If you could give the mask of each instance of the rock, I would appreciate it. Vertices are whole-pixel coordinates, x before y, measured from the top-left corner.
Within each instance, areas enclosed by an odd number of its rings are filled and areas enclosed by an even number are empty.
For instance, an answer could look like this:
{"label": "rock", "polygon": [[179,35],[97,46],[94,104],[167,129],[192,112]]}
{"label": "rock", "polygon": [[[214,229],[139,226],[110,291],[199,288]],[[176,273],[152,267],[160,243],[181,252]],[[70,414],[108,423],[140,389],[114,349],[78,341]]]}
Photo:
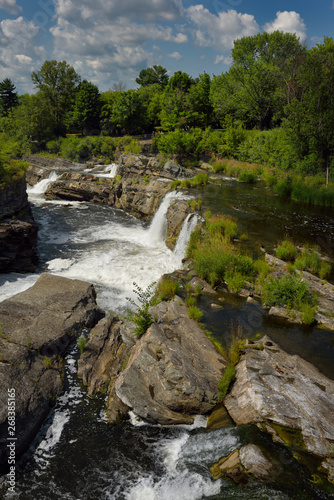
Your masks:
{"label": "rock", "polygon": [[216,294],[216,291],[211,287],[209,285],[206,281],[201,279],[197,276],[193,277],[189,283],[189,284],[192,288],[194,291],[199,290],[203,293],[210,294]]}
{"label": "rock", "polygon": [[106,317],[101,320],[91,332],[83,354],[81,356],[78,363],[78,375],[88,387],[88,396],[94,396],[100,392],[108,391],[107,415],[108,423],[114,424],[118,422],[121,417],[128,412],[129,408],[121,402],[115,393],[115,382],[118,376],[127,363],[130,352],[130,348],[135,344],[135,338],[131,336],[129,338],[129,333],[121,322],[111,317]]}
{"label": "rock", "polygon": [[86,165],[81,163],[73,162],[60,157],[49,157],[31,154],[23,156],[23,159],[29,163],[26,173],[26,177],[28,184],[32,186],[41,180],[47,178],[52,171],[63,172],[77,172],[85,169]]}
{"label": "rock", "polygon": [[249,444],[241,447],[239,453],[240,461],[242,465],[247,471],[251,475],[263,481],[267,481],[269,482],[273,481],[272,475],[275,468],[273,464],[264,454],[259,447],[253,444]]}
{"label": "rock", "polygon": [[231,478],[238,484],[247,484],[251,476],[266,482],[273,482],[274,478],[273,475],[277,470],[271,461],[267,458],[259,447],[253,444],[248,444],[240,448],[240,450],[235,450],[228,456],[223,458],[216,464],[209,469],[216,480],[223,476]]}
{"label": "rock", "polygon": [[166,244],[172,251],[175,247],[176,241],[185,219],[192,211],[185,201],[176,199],[170,205],[167,211],[167,235]]}
{"label": "rock", "polygon": [[162,172],[164,176],[167,176],[172,179],[176,179],[181,173],[182,171],[182,167],[174,161],[173,160],[169,160],[164,164],[163,168],[163,172]]}
{"label": "rock", "polygon": [[141,418],[149,422],[163,424],[191,423],[193,419],[192,415],[205,414],[213,408],[217,401],[218,391],[217,386],[226,362],[222,356],[216,352],[211,342],[205,335],[198,323],[188,317],[188,311],[180,297],[176,297],[171,302],[163,302],[151,309],[155,321],[148,330],[132,349],[127,366],[118,378],[115,385],[117,396]]}
{"label": "rock", "polygon": [[8,389],[14,388],[16,395],[15,401],[16,429],[16,453],[18,457],[26,450],[38,431],[42,422],[50,410],[62,388],[61,371],[61,359],[69,344],[75,340],[77,330],[92,326],[105,314],[97,306],[95,300],[95,291],[92,285],[78,280],[71,280],[51,275],[42,274],[33,287],[0,303],[0,323],[1,327],[0,344],[0,437],[0,467],[5,469],[7,461],[7,449],[5,445],[8,435],[7,409]]}
{"label": "rock", "polygon": [[233,425],[233,420],[232,420],[223,404],[219,403],[213,410],[208,419],[206,428],[209,430],[219,429],[220,428],[229,426],[229,427]]}
{"label": "rock", "polygon": [[302,313],[301,312],[294,309],[288,309],[285,307],[272,306],[274,307],[271,307],[268,314],[271,316],[275,316],[278,317],[283,318],[292,323],[301,324],[303,323]]}
{"label": "rock", "polygon": [[334,484],[334,458],[327,458],[326,460],[322,462],[320,469],[321,471],[326,473],[328,475],[328,479],[330,482]]}
{"label": "rock", "polygon": [[267,336],[259,341],[259,347],[264,346],[263,350],[250,348],[241,357],[236,369],[236,379],[229,395],[225,398],[224,403],[230,415],[238,425],[256,423],[261,429],[270,433],[275,441],[286,444],[294,448],[303,450],[326,459],[332,455],[334,438],[334,382],[323,375],[312,365],[298,356],[293,356],[286,353]]}
{"label": "rock", "polygon": [[26,192],[26,180],[24,178],[8,183],[0,188],[0,273],[15,272],[35,272],[38,262],[38,256],[36,250],[38,227],[34,220],[28,200]]}

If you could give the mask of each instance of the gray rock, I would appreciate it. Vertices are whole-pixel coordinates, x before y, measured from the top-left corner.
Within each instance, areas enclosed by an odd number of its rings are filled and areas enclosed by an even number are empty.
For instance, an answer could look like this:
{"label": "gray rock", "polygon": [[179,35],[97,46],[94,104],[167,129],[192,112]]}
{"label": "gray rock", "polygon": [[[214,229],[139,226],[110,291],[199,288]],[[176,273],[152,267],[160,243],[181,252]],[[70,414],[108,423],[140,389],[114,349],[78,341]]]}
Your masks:
{"label": "gray rock", "polygon": [[236,380],[230,393],[225,399],[224,403],[234,421],[239,425],[243,424],[256,423],[261,429],[271,433],[276,441],[281,442],[324,458],[330,457],[333,451],[334,433],[334,382],[323,375],[313,366],[299,357],[287,354],[266,336],[258,344],[264,346],[264,350],[247,349],[236,368]]}
{"label": "gray rock", "polygon": [[251,475],[263,481],[273,481],[273,477],[272,474],[275,469],[273,464],[264,454],[259,447],[253,444],[247,444],[249,445],[242,446],[239,451],[240,461],[242,465],[247,471]]}
{"label": "gray rock", "polygon": [[176,179],[181,173],[182,171],[182,167],[174,161],[172,160],[168,160],[164,165],[163,170],[163,174],[168,176],[172,179]]}
{"label": "gray rock", "polygon": [[274,316],[286,319],[290,322],[298,324],[302,324],[303,323],[302,314],[301,312],[294,309],[289,309],[289,311],[286,307],[282,307],[274,306],[272,307],[271,307],[268,314],[271,316]]}
{"label": "gray rock", "polygon": [[0,352],[0,467],[5,467],[7,460],[7,449],[5,445],[8,435],[7,409],[8,389],[14,388],[16,395],[15,403],[16,429],[16,451],[17,457],[25,451],[38,431],[43,420],[50,410],[62,388],[61,371],[62,363],[61,359],[68,346],[76,337],[76,333],[80,328],[93,326],[104,314],[96,305],[94,288],[89,283],[43,274],[30,289],[0,303],[0,323],[1,327]]}
{"label": "gray rock", "polygon": [[155,321],[144,335],[132,349],[128,365],[116,381],[116,395],[140,417],[152,423],[168,424],[185,423],[191,423],[193,419],[192,415],[207,413],[217,402],[218,391],[217,386],[226,362],[222,356],[218,354],[198,323],[188,317],[188,311],[181,299],[177,297],[172,301],[161,303],[151,310]]}
{"label": "gray rock", "polygon": [[176,199],[170,205],[167,211],[167,237],[166,242],[167,246],[173,250],[175,247],[176,242],[183,223],[188,214],[192,212],[192,211],[185,201]]}

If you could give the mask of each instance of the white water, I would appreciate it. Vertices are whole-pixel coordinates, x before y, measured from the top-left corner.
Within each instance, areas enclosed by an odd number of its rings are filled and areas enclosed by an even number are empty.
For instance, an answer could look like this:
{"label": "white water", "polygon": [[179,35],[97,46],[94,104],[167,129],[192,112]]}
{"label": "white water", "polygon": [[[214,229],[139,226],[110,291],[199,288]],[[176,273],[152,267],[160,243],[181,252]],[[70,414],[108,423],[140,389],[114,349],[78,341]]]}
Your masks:
{"label": "white water", "polygon": [[27,191],[28,195],[39,195],[44,194],[50,184],[55,181],[61,176],[55,173],[57,172],[52,171],[47,178],[40,181],[32,187],[27,187]]}
{"label": "white water", "polygon": [[93,175],[97,177],[104,178],[113,178],[115,177],[117,173],[118,165],[114,163],[108,165],[104,168],[102,173],[96,173],[96,171]]}
{"label": "white water", "polygon": [[174,249],[174,254],[181,259],[184,257],[185,250],[192,232],[195,228],[200,219],[197,214],[189,214],[185,220],[180,232],[178,238],[176,245]]}
{"label": "white water", "polygon": [[[40,253],[44,262],[43,271],[71,278],[80,279],[91,282],[96,286],[98,303],[104,310],[122,313],[131,305],[126,297],[137,298],[132,289],[135,281],[143,290],[154,281],[158,280],[162,274],[171,272],[180,267],[190,233],[192,218],[186,221],[180,235],[176,251],[172,252],[165,244],[164,240],[166,232],[166,215],[169,205],[173,199],[182,197],[182,194],[174,192],[166,194],[149,227],[145,227],[142,222],[118,210],[111,208],[78,203],[45,202],[42,191],[46,188],[46,181],[34,190],[35,194],[29,193],[30,198],[37,208],[37,219],[40,225],[39,236]],[[0,301],[28,288],[37,280],[38,274],[33,274],[24,278],[7,276],[0,277],[0,282],[3,286]],[[48,179],[49,184],[56,176],[54,175]]]}

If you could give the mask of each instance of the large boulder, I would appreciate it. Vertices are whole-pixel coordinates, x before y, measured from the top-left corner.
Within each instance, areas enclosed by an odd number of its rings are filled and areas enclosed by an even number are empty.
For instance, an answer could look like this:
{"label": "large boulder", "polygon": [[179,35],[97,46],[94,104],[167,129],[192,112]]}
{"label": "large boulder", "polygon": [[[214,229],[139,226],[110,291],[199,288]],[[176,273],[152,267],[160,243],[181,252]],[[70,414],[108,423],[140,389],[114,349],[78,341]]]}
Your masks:
{"label": "large boulder", "polygon": [[298,356],[288,354],[266,336],[257,345],[258,349],[250,348],[242,355],[236,369],[236,380],[230,393],[225,399],[224,403],[230,415],[238,425],[254,423],[261,429],[270,433],[275,441],[285,444],[298,450],[306,451],[324,459],[324,464],[329,470],[332,464],[327,460],[333,455],[334,431],[334,382],[323,375],[312,365]]}
{"label": "large boulder", "polygon": [[188,205],[185,200],[175,199],[170,205],[167,211],[167,234],[166,245],[173,250],[175,247],[176,241],[185,219],[192,211]]}
{"label": "large boulder", "polygon": [[71,280],[51,275],[42,274],[33,287],[0,303],[0,437],[0,467],[5,469],[7,461],[8,415],[8,389],[15,389],[15,418],[16,456],[25,451],[38,431],[43,420],[50,410],[62,388],[61,369],[63,356],[69,344],[74,341],[79,331],[84,327],[92,327],[105,314],[97,307],[94,287],[90,284],[77,280]]}
{"label": "large boulder", "polygon": [[154,321],[148,330],[134,346],[131,351],[130,358],[125,369],[118,378],[115,385],[117,396],[141,418],[149,422],[157,424],[171,424],[192,423],[194,415],[208,413],[216,404],[218,396],[218,383],[227,362],[215,349],[198,323],[188,317],[188,311],[184,303],[179,297],[175,297],[171,302],[162,302],[151,309]]}

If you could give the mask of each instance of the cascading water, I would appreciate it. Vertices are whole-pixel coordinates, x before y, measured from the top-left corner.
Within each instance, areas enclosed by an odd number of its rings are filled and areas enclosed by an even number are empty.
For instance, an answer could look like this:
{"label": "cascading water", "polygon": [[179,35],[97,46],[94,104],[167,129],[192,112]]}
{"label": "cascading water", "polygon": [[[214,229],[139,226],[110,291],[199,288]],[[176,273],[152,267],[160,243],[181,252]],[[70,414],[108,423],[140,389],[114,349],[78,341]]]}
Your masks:
{"label": "cascading water", "polygon": [[148,240],[152,243],[155,242],[164,241],[166,237],[167,223],[166,217],[167,211],[172,200],[179,199],[183,197],[182,193],[174,191],[167,193],[160,205],[153,219],[148,231],[147,236]]}
{"label": "cascading water", "polygon": [[100,173],[95,172],[94,174],[96,177],[105,178],[113,178],[116,176],[118,167],[119,166],[115,163],[111,163],[113,164],[106,165],[104,168],[102,173],[98,172]]}
{"label": "cascading water", "polygon": [[36,184],[32,187],[28,187],[27,190],[28,195],[42,195],[47,189],[50,184],[55,181],[61,176],[56,173],[57,172],[51,171],[47,179],[43,179]]}
{"label": "cascading water", "polygon": [[194,230],[200,219],[197,214],[189,214],[186,218],[184,222],[178,237],[176,245],[174,249],[174,254],[182,260],[184,256],[187,245],[191,234],[193,230]]}

